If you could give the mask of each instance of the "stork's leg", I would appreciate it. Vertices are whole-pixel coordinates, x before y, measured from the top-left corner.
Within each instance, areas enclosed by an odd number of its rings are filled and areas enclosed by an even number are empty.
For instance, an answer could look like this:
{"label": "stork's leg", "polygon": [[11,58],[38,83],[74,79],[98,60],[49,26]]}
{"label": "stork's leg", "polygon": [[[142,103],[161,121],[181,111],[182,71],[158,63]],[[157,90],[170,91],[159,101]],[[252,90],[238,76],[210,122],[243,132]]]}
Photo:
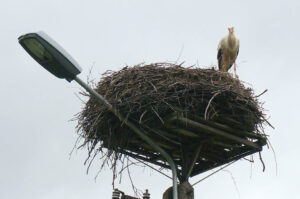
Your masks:
{"label": "stork's leg", "polygon": [[234,62],[234,73],[236,78],[238,78],[236,71],[236,62]]}

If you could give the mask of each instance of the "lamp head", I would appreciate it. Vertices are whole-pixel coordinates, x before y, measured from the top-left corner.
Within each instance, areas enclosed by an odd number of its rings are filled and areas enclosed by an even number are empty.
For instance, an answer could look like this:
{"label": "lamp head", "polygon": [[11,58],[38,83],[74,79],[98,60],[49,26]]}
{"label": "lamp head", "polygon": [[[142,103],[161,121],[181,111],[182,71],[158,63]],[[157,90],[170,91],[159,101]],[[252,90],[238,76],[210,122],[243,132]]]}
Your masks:
{"label": "lamp head", "polygon": [[81,72],[81,68],[77,62],[57,43],[46,34],[41,31],[36,33],[29,33],[21,36],[17,39],[21,45],[31,56],[34,59],[42,66],[47,70],[54,75],[59,78],[63,78],[70,82]]}

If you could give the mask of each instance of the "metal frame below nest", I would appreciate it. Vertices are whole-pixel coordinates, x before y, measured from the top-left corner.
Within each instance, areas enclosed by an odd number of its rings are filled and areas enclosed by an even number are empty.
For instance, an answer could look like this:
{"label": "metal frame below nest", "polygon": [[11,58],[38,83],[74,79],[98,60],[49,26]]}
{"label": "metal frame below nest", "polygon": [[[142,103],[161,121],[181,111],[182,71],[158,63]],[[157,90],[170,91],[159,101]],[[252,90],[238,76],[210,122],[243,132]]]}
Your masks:
{"label": "metal frame below nest", "polygon": [[[263,135],[247,132],[240,132],[222,124],[206,120],[203,118],[196,116],[184,117],[180,115],[172,114],[164,124],[154,129],[149,127],[147,132],[156,143],[169,154],[174,161],[177,168],[177,175],[181,183],[188,180],[188,178],[239,159],[257,152],[261,151],[266,142],[267,138]],[[119,152],[136,159],[151,163],[164,168],[171,169],[163,157],[154,150],[151,150],[151,146],[141,140],[135,139],[133,138],[128,141],[127,146],[119,150]],[[175,140],[175,135],[178,140]]]}

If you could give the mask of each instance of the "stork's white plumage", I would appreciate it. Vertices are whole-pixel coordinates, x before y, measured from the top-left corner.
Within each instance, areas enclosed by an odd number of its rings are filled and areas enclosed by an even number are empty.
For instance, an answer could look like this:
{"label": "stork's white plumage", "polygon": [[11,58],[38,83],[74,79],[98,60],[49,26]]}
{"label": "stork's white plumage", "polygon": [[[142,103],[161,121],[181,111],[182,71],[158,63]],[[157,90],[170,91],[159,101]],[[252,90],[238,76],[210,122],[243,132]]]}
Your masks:
{"label": "stork's white plumage", "polygon": [[234,34],[234,29],[233,27],[229,27],[228,30],[229,31],[228,35],[227,35],[220,40],[218,48],[218,52],[217,56],[218,62],[218,66],[220,71],[227,72],[231,67],[234,63],[234,71],[236,75],[236,64],[235,62],[239,52],[239,41]]}

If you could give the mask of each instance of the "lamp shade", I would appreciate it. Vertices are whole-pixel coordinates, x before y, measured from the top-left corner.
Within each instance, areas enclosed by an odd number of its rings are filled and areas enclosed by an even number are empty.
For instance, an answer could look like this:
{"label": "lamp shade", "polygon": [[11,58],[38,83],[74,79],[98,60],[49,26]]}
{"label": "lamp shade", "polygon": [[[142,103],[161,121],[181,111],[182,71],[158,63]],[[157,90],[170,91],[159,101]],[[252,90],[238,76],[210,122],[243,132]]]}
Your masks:
{"label": "lamp shade", "polygon": [[47,70],[54,75],[59,78],[64,78],[70,82],[81,72],[81,68],[77,62],[57,43],[46,34],[41,31],[36,33],[30,33],[23,35],[18,38],[20,44],[31,56],[34,59],[42,66]]}

